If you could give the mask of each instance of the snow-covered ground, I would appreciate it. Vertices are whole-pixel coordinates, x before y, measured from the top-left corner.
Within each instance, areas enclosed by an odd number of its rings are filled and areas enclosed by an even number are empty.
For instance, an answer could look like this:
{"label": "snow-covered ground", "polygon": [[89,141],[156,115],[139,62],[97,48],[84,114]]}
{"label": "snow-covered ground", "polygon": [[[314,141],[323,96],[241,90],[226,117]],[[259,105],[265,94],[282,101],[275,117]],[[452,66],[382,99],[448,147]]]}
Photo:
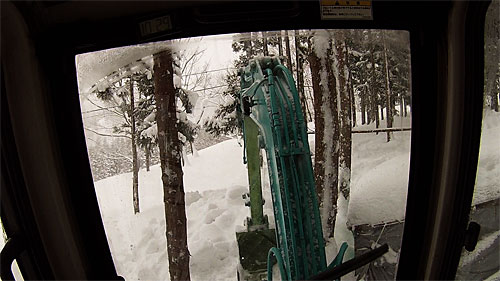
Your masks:
{"label": "snow-covered ground", "polygon": [[500,197],[500,127],[500,112],[496,112],[489,110],[485,110],[483,116],[482,132],[481,143],[478,167],[478,171],[476,177],[476,186],[473,199],[473,204],[476,205],[491,200],[491,199]]}
{"label": "snow-covered ground", "polygon": [[[235,232],[244,229],[243,223],[250,211],[240,196],[247,191],[247,176],[246,168],[242,161],[242,148],[234,138],[200,151],[195,155],[188,155],[184,171],[184,177],[188,222],[188,242],[191,255],[191,273],[194,280],[234,280],[238,259],[238,255]],[[99,181],[95,183],[101,211],[118,273],[128,280],[168,280],[168,260],[166,254],[165,228],[162,190],[159,166],[153,166],[150,172],[141,169],[139,182],[141,213],[134,216],[132,202],[131,173],[123,174]],[[351,205],[359,206],[357,211],[350,210],[349,216],[353,223],[378,222],[389,214],[391,220],[404,218],[409,154],[409,132],[394,133],[394,140],[389,143],[385,142],[385,134],[354,134],[353,157],[353,183]],[[383,168],[390,169],[389,174],[393,175],[394,171],[400,171],[394,179],[392,185],[384,185],[384,194],[377,194],[376,181],[384,180]],[[266,203],[264,208],[272,224],[273,220],[269,191],[265,190]],[[377,201],[392,200],[391,210],[375,210],[373,206],[383,206]]]}
{"label": "snow-covered ground", "polygon": [[[184,177],[188,223],[188,240],[191,257],[191,274],[193,280],[214,280],[235,279],[238,253],[235,232],[243,227],[243,222],[250,213],[241,196],[247,190],[246,185],[247,180],[246,169],[242,162],[242,149],[236,140],[230,140],[197,152],[198,156],[189,155],[184,170]],[[158,165],[152,167],[150,173],[142,169],[139,174],[141,213],[134,215],[132,204],[131,173],[124,174],[102,180],[95,183],[98,199],[113,257],[119,274],[127,280],[168,280],[168,259],[166,253],[166,244],[162,186],[160,177],[161,171]]]}
{"label": "snow-covered ground", "polygon": [[[247,178],[246,169],[242,161],[242,149],[237,140],[232,139],[202,150],[197,154],[188,156],[184,169],[184,181],[186,193],[186,204],[188,220],[188,244],[191,256],[191,272],[192,280],[235,280],[238,255],[235,232],[244,229],[243,223],[250,211],[240,196],[247,191]],[[118,273],[127,280],[168,280],[168,259],[166,255],[166,245],[162,187],[159,166],[153,166],[150,172],[140,171],[139,190],[140,194],[141,214],[133,215],[131,173],[123,174],[101,180],[95,183],[96,190],[109,242]],[[410,143],[410,132],[395,132],[391,141],[387,144],[385,133],[375,134],[353,134],[352,187],[347,221],[352,224],[374,224],[404,219],[408,178]],[[485,118],[475,201],[482,202],[499,196],[498,184],[493,179],[500,179],[500,149],[496,149],[500,138],[500,114],[488,113]],[[273,221],[269,190],[265,189],[264,194],[266,201],[264,209]],[[409,120],[402,120],[402,127],[409,126]]]}

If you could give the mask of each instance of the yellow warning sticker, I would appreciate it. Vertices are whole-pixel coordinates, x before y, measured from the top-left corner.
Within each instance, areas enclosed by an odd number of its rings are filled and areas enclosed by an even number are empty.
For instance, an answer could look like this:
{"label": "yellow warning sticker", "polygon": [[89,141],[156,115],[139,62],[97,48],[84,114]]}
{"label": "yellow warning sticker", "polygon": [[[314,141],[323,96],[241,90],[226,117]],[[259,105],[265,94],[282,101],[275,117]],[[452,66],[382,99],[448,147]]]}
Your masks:
{"label": "yellow warning sticker", "polygon": [[369,20],[373,19],[372,14],[372,1],[370,0],[355,1],[351,0],[320,0],[321,14],[321,19],[326,20]]}

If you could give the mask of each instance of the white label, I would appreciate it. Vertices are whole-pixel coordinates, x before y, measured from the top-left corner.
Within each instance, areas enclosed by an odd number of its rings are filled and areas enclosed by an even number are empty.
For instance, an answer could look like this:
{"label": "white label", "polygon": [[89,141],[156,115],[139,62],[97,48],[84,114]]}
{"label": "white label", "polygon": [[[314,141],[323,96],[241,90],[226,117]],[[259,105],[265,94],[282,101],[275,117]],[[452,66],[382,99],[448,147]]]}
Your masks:
{"label": "white label", "polygon": [[146,36],[167,31],[172,29],[172,25],[171,20],[169,15],[165,15],[167,16],[160,17],[150,20],[144,21],[140,23],[139,24],[141,35],[142,36]]}
{"label": "white label", "polygon": [[372,20],[372,12],[371,1],[343,1],[321,0],[321,19],[324,20]]}

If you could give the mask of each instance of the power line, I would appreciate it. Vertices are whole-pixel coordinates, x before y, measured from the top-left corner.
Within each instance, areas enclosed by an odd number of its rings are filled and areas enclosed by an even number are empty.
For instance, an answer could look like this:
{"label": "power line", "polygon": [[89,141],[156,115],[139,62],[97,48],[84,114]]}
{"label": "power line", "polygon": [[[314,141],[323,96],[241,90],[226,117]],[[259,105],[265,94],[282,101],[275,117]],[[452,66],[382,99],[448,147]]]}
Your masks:
{"label": "power line", "polygon": [[224,87],[230,86],[227,84],[224,85],[214,86],[213,87],[205,88],[197,90],[193,90],[192,92],[198,92],[207,90],[219,88]]}
{"label": "power line", "polygon": [[197,73],[183,74],[181,75],[184,76],[190,76],[203,74],[211,72],[221,71],[226,70],[233,70],[238,68],[231,67],[227,67],[229,68],[224,68],[212,70],[209,70]]}
{"label": "power line", "polygon": [[85,114],[94,112],[104,110],[106,110],[119,107],[120,106],[111,106],[113,107],[100,108],[92,110],[90,110],[82,112],[82,114]]}

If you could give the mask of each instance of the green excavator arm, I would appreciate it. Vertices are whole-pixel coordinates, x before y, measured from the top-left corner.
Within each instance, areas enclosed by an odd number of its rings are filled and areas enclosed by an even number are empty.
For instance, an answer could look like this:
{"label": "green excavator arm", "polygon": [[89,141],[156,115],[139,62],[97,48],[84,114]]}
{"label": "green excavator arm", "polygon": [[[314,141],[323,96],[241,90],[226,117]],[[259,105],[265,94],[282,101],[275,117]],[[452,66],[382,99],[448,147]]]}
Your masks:
{"label": "green excavator arm", "polygon": [[[281,270],[282,280],[302,280],[323,271],[327,268],[319,209],[316,194],[310,153],[305,122],[296,88],[291,73],[275,57],[260,57],[250,61],[249,65],[240,70],[241,86],[240,102],[244,118],[252,119],[244,121],[245,141],[252,138],[249,133],[257,134],[248,125],[257,125],[260,144],[265,150],[269,173],[276,231],[276,247],[270,250],[268,256],[268,269],[276,260]],[[255,199],[250,195],[250,201]]]}
{"label": "green excavator arm", "polygon": [[[276,57],[259,57],[251,60],[247,66],[239,70],[241,87],[240,98],[241,111],[243,115],[243,128],[250,186],[248,205],[251,209],[251,218],[247,218],[247,232],[237,234],[240,251],[240,264],[244,264],[256,273],[245,280],[262,280],[259,265],[263,264],[264,255],[263,248],[267,249],[267,280],[272,281],[272,269],[276,263],[280,273],[281,280],[328,280],[337,279],[379,257],[389,250],[386,244],[344,264],[343,259],[348,243],[342,243],[336,258],[327,266],[318,200],[317,199],[306,125],[295,83],[289,70],[281,64]],[[260,147],[265,151],[271,191],[275,224],[275,230],[269,229],[267,218],[263,213],[263,204],[260,175]],[[274,233],[275,240],[269,238]]]}

